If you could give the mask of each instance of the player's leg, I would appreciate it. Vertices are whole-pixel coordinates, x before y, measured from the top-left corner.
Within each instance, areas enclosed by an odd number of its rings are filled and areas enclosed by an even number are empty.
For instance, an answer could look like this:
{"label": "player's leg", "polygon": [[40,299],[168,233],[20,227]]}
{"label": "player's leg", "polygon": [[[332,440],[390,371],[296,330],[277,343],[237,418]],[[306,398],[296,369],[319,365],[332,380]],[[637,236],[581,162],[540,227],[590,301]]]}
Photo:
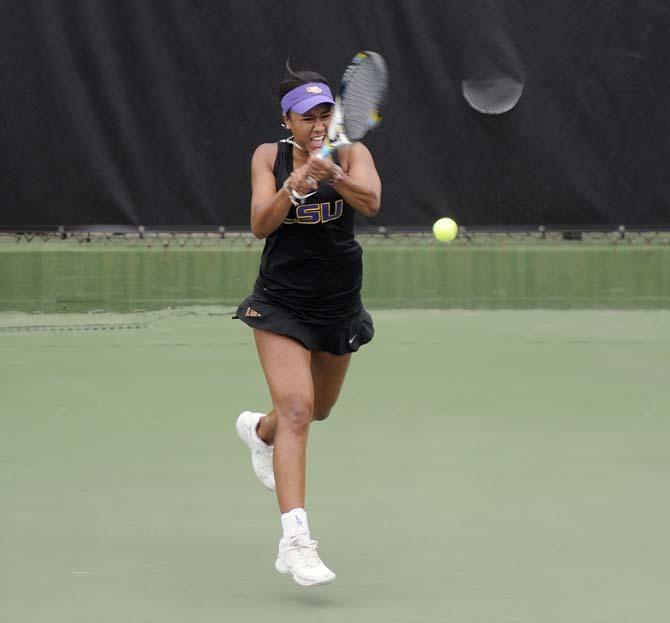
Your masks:
{"label": "player's leg", "polygon": [[273,444],[276,431],[277,422],[275,410],[273,408],[272,410],[259,419],[257,431],[258,436],[267,444],[271,445]]}
{"label": "player's leg", "polygon": [[298,342],[292,338],[262,330],[254,329],[254,335],[260,360],[266,377],[272,400],[276,430],[272,440],[274,447],[274,473],[280,510],[285,513],[294,508],[304,508],[306,448],[309,425],[312,417],[314,402],[314,391],[311,373],[311,353]]}
{"label": "player's leg", "polygon": [[313,416],[313,420],[323,420],[328,417],[339,396],[348,368],[351,358],[351,353],[343,355],[335,355],[321,351],[312,353],[311,367],[315,398]]}
{"label": "player's leg", "polygon": [[311,353],[299,343],[291,338],[260,330],[254,330],[258,352],[272,398],[276,423],[276,431],[274,437],[274,472],[283,533],[275,566],[280,573],[291,575],[296,582],[304,586],[327,584],[335,579],[335,574],[323,564],[318,555],[316,541],[311,539],[305,506],[305,480],[307,436],[314,408],[314,388],[311,369]]}
{"label": "player's leg", "polygon": [[[337,400],[346,375],[352,354],[336,355],[321,351],[312,352],[311,368],[315,397],[312,420],[322,420],[326,419]],[[273,410],[259,420],[257,431],[258,436],[267,444],[273,445],[277,422],[275,410]]]}

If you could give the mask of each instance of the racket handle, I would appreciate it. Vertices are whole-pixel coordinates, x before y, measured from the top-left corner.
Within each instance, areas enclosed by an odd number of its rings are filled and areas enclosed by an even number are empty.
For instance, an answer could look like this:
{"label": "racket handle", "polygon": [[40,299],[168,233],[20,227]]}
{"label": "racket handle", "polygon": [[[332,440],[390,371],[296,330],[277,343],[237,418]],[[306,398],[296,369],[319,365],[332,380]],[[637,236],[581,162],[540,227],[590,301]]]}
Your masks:
{"label": "racket handle", "polygon": [[319,158],[324,159],[331,155],[332,152],[335,151],[336,147],[332,145],[329,141],[326,141],[322,147],[318,155]]}

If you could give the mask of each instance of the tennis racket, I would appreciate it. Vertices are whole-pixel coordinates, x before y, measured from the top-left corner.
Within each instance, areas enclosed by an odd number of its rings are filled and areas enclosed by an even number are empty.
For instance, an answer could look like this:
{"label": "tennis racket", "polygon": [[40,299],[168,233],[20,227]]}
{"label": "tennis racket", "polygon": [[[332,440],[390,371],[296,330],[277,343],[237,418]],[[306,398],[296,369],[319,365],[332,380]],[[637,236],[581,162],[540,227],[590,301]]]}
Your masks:
{"label": "tennis racket", "polygon": [[321,158],[325,158],[342,145],[362,140],[366,134],[378,126],[382,118],[381,110],[383,105],[388,84],[388,71],[385,61],[380,54],[370,51],[362,51],[357,53],[343,74],[340,91],[336,98],[332,120],[329,127],[327,138],[319,154]]}
{"label": "tennis racket", "polygon": [[[370,51],[361,51],[355,55],[343,74],[339,93],[336,97],[332,118],[324,144],[318,156],[324,159],[341,146],[362,140],[366,134],[378,126],[382,119],[382,109],[388,85],[388,70],[385,60],[380,54]],[[303,200],[313,194],[301,195],[294,193],[296,199]]]}

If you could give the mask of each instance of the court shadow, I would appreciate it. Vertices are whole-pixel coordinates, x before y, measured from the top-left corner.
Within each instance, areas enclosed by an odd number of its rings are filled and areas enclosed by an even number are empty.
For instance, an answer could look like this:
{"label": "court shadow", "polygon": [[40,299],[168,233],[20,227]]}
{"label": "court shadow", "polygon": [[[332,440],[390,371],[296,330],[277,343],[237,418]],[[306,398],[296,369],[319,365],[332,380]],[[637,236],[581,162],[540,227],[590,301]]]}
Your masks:
{"label": "court shadow", "polygon": [[332,587],[325,586],[321,587],[304,588],[288,586],[282,591],[277,591],[272,594],[272,602],[278,605],[291,606],[299,606],[303,608],[328,609],[339,609],[350,605],[350,599],[338,592],[334,592]]}

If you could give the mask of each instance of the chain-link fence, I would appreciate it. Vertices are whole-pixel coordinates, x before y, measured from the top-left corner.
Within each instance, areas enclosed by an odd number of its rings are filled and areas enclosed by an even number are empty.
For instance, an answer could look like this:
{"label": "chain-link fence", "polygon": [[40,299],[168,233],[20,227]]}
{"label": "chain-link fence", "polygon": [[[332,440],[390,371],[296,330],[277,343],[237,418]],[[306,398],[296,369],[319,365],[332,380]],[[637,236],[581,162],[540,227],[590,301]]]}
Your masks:
{"label": "chain-link fence", "polygon": [[[230,231],[223,227],[213,231],[185,231],[148,229],[141,227],[122,231],[93,229],[67,229],[62,227],[55,231],[0,231],[0,244],[57,243],[65,245],[151,247],[199,247],[234,246],[247,247],[264,243],[248,231]],[[541,226],[536,228],[518,229],[472,228],[461,227],[455,240],[448,244],[454,246],[528,244],[538,245],[553,244],[666,245],[670,245],[670,229],[631,229],[621,226],[609,229],[549,228]],[[429,245],[442,246],[446,244],[437,240],[429,230],[411,230],[388,227],[357,229],[357,238],[362,245],[405,245],[416,246]]]}

